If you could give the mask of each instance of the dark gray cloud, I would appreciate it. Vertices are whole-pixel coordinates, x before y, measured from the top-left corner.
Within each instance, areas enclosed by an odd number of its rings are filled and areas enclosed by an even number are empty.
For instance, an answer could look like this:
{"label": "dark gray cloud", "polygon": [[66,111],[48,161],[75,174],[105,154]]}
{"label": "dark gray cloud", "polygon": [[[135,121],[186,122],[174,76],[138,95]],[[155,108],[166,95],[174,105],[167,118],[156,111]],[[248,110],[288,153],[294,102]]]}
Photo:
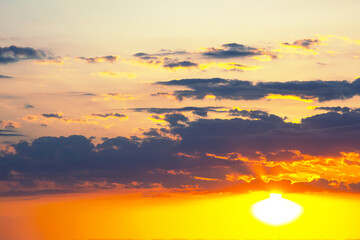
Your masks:
{"label": "dark gray cloud", "polygon": [[[306,154],[313,155],[332,156],[339,155],[340,151],[347,152],[356,152],[360,150],[360,112],[341,113],[333,112],[329,112],[302,119],[301,123],[297,124],[286,122],[280,117],[270,114],[261,114],[250,119],[235,118],[233,119],[199,119],[195,121],[187,123],[186,127],[176,127],[172,129],[173,133],[178,134],[182,139],[181,144],[185,152],[191,152],[195,151],[204,152],[212,152],[223,154],[230,152],[239,152],[246,156],[252,157],[256,157],[256,150],[265,154],[285,150],[298,150]],[[255,113],[250,112],[242,115],[252,115]]]}
{"label": "dark gray cloud", "polygon": [[24,104],[24,108],[28,109],[33,108],[34,108],[34,106],[30,104]]}
{"label": "dark gray cloud", "polygon": [[236,43],[230,43],[222,45],[223,48],[208,48],[207,51],[203,52],[202,55],[206,57],[213,58],[223,59],[234,58],[241,58],[254,56],[261,55],[269,55],[274,58],[277,56],[273,54],[271,54],[262,49],[251,47]]}
{"label": "dark gray cloud", "polygon": [[152,54],[141,52],[134,54],[133,56],[149,64],[156,64],[156,65],[160,64],[165,68],[171,69],[176,68],[189,68],[196,67],[199,65],[198,64],[188,60],[180,60],[175,57],[177,55],[185,55],[190,53],[183,51],[177,51],[163,50],[158,53]]}
{"label": "dark gray cloud", "polygon": [[94,114],[90,114],[90,116],[104,118],[112,117],[119,118],[126,118],[127,116],[128,115],[117,113],[110,113],[104,114],[92,113]]}
{"label": "dark gray cloud", "polygon": [[10,129],[0,129],[0,136],[6,137],[17,136],[23,136],[23,135],[18,133],[14,130]]}
{"label": "dark gray cloud", "polygon": [[[95,146],[90,139],[83,136],[71,136],[67,137],[41,137],[30,143],[24,141],[13,145],[16,150],[16,154],[10,154],[0,157],[0,180],[18,183],[25,189],[30,189],[35,186],[36,180],[44,180],[53,181],[65,189],[52,189],[56,192],[69,191],[82,191],[81,182],[94,182],[93,191],[97,181],[109,183],[98,187],[104,189],[116,187],[114,183],[128,184],[134,187],[131,183],[135,181],[141,183],[141,187],[152,187],[152,183],[160,183],[165,187],[179,187],[183,185],[200,182],[187,175],[174,175],[167,172],[169,170],[186,171],[187,168],[198,169],[206,169],[210,166],[220,166],[226,161],[207,158],[192,159],[176,155],[176,142],[170,139],[158,138],[148,138],[139,143],[138,139],[121,137],[106,139],[102,143]],[[30,194],[25,190],[15,188],[7,192],[0,192],[1,195],[17,195]],[[43,190],[34,189],[32,194],[41,194]]]}
{"label": "dark gray cloud", "polygon": [[301,39],[299,40],[292,42],[294,43],[289,43],[287,42],[283,43],[284,45],[291,46],[297,46],[302,47],[308,49],[312,48],[316,45],[320,44],[321,43],[320,40],[316,39]]}
{"label": "dark gray cloud", "polygon": [[10,47],[0,47],[0,64],[7,64],[16,62],[24,60],[39,60],[51,58],[51,56],[42,50],[26,47],[8,46]]}
{"label": "dark gray cloud", "polygon": [[49,114],[42,114],[43,117],[48,118],[54,118],[61,119],[63,117],[62,114],[58,113],[51,113]]}
{"label": "dark gray cloud", "polygon": [[143,132],[144,135],[150,137],[162,138],[161,132],[157,129],[155,128],[151,128],[147,131]]}
{"label": "dark gray cloud", "polygon": [[344,81],[324,81],[320,80],[312,81],[299,81],[277,82],[262,82],[254,83],[250,81],[238,80],[230,80],[218,78],[211,79],[185,79],[160,82],[156,82],[156,84],[166,86],[180,86],[189,88],[191,90],[177,90],[173,93],[177,99],[182,100],[186,98],[202,99],[209,95],[214,95],[218,99],[247,100],[256,100],[261,99],[270,94],[290,95],[297,96],[303,99],[317,98],[319,102],[342,99],[348,99],[358,95],[360,95],[360,78],[359,78],[352,82]]}
{"label": "dark gray cloud", "polygon": [[169,65],[171,61],[177,61],[174,58],[175,55],[183,55],[188,54],[187,52],[183,51],[173,51],[168,50],[164,51],[160,51],[159,53],[150,54],[148,53],[140,52],[132,55],[137,58],[145,61],[148,63],[154,63],[152,64],[162,63],[163,61],[168,63]]}
{"label": "dark gray cloud", "polygon": [[[151,53],[139,52],[133,55],[137,59],[148,64],[158,65],[162,65],[162,67],[171,69],[176,68],[190,68],[199,67],[199,63],[192,61],[200,56],[208,58],[224,59],[235,58],[242,58],[261,55],[266,55],[276,59],[276,55],[263,49],[246,46],[241,44],[233,43],[223,44],[221,48],[208,48],[202,52],[194,52],[192,53],[184,51],[176,51],[164,50],[157,53]],[[241,64],[232,64],[233,68],[227,70],[236,71],[242,71],[241,68],[247,68],[248,66]],[[187,58],[182,57],[182,60],[180,55],[186,55]]]}
{"label": "dark gray cloud", "polygon": [[360,112],[360,108],[356,108],[342,107],[338,106],[336,107],[317,107],[314,109],[319,110],[323,110],[331,112],[339,112],[343,113],[356,112]]}
{"label": "dark gray cloud", "polygon": [[188,61],[180,61],[176,62],[173,62],[164,64],[163,67],[170,68],[177,68],[182,67],[186,68],[193,67],[197,67],[198,65],[199,64]]}
{"label": "dark gray cloud", "polygon": [[[0,155],[0,180],[21,184],[19,188],[14,187],[8,192],[2,192],[3,195],[29,194],[40,194],[42,190],[36,190],[36,182],[40,180],[52,181],[63,188],[49,190],[56,192],[68,191],[73,192],[115,188],[117,183],[133,188],[132,182],[138,182],[140,187],[151,187],[153,183],[159,183],[168,188],[180,187],[184,185],[197,185],[207,190],[231,187],[244,191],[254,189],[254,184],[260,184],[259,189],[266,189],[267,185],[259,179],[248,184],[242,181],[233,183],[225,181],[226,174],[235,173],[257,177],[252,170],[253,164],[237,159],[236,153],[253,160],[267,159],[273,161],[289,162],[303,160],[294,151],[313,156],[341,156],[340,152],[360,152],[360,112],[329,112],[302,119],[301,123],[286,122],[281,117],[257,110],[234,110],[228,113],[244,118],[222,119],[198,119],[192,122],[184,115],[177,113],[166,113],[164,118],[169,124],[169,128],[151,129],[144,132],[145,138],[129,137],[104,138],[102,143],[95,145],[90,138],[82,136],[56,137],[42,137],[30,142],[22,141],[12,145],[16,152]],[[332,190],[332,180],[319,179],[309,183],[297,183],[298,189],[304,188],[310,191]],[[264,171],[268,174],[288,173],[280,166],[274,167],[264,166]],[[230,156],[228,160],[215,157],[210,154]],[[84,182],[93,183],[92,189],[84,188]],[[1,130],[0,134],[16,134],[10,130]],[[165,133],[172,134],[178,138],[163,137]],[[201,177],[215,179],[220,181],[204,181]],[[358,186],[354,185],[349,191],[357,191]],[[35,189],[30,193],[23,189]],[[96,185],[101,181],[107,184]]]}
{"label": "dark gray cloud", "polygon": [[109,56],[95,57],[79,57],[76,59],[82,60],[88,63],[95,63],[106,62],[113,63],[117,61],[118,60],[118,56],[108,55]]}
{"label": "dark gray cloud", "polygon": [[191,112],[199,116],[206,117],[208,114],[208,112],[217,112],[221,110],[218,110],[224,107],[184,107],[182,108],[134,108],[128,109],[138,112],[146,112],[158,114],[170,113],[177,112]]}
{"label": "dark gray cloud", "polygon": [[3,75],[0,74],[0,78],[6,78],[9,79],[14,77]]}
{"label": "dark gray cloud", "polygon": [[275,115],[267,113],[267,112],[259,110],[246,110],[230,109],[229,111],[229,115],[232,116],[238,116],[247,117],[251,119],[258,119],[263,120],[271,118],[275,120],[282,121],[283,121],[283,119]]}
{"label": "dark gray cloud", "polygon": [[87,92],[68,92],[68,94],[76,96],[96,96],[96,94]]}
{"label": "dark gray cloud", "polygon": [[178,55],[184,55],[189,54],[188,52],[184,51],[178,51],[164,50],[165,49],[161,50],[157,53],[149,54],[150,53],[139,52],[133,55],[135,57],[140,58],[138,59],[148,60],[152,60],[159,59],[159,57],[164,57]]}
{"label": "dark gray cloud", "polygon": [[189,121],[189,120],[185,115],[178,113],[173,113],[169,114],[165,114],[164,120],[168,122],[169,123],[171,127],[182,127],[186,125]]}

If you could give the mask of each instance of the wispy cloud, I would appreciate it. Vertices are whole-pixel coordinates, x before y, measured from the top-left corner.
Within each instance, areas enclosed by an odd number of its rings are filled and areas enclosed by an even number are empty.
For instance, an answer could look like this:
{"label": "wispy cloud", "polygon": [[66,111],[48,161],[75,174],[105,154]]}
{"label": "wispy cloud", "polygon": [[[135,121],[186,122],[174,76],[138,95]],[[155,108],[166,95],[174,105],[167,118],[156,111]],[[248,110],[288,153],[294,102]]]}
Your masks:
{"label": "wispy cloud", "polygon": [[75,59],[84,61],[88,63],[100,63],[104,62],[113,63],[119,60],[119,56],[108,55],[109,56],[95,57],[79,57]]}
{"label": "wispy cloud", "polygon": [[6,78],[9,79],[14,77],[3,75],[0,74],[0,78]]}

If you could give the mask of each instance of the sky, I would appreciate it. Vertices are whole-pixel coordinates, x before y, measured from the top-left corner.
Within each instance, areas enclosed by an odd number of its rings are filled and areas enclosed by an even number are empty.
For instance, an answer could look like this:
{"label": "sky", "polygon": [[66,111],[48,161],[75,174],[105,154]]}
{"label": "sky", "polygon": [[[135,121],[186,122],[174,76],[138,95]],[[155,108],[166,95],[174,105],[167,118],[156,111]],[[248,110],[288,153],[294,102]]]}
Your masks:
{"label": "sky", "polygon": [[[360,188],[360,35],[358,30],[360,2],[356,0],[339,1],[231,0],[166,1],[162,0],[46,0],[1,0],[0,8],[0,240],[141,239],[358,239],[360,235],[356,222],[360,212],[359,198]],[[279,192],[305,209],[303,215],[293,223],[277,227],[265,225],[254,218],[249,211],[251,205],[267,197],[271,192]]]}

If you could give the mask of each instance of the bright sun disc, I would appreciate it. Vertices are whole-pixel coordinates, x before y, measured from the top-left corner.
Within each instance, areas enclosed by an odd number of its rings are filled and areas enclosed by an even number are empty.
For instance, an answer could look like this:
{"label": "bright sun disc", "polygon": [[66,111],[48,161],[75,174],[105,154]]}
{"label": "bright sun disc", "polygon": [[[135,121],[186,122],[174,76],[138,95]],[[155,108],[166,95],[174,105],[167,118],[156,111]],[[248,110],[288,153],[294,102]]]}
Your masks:
{"label": "bright sun disc", "polygon": [[259,220],[264,223],[271,225],[276,226],[287,224],[297,219],[303,212],[303,208],[298,204],[289,200],[282,198],[281,194],[272,193],[269,198],[256,203],[252,205],[251,210],[252,214]]}

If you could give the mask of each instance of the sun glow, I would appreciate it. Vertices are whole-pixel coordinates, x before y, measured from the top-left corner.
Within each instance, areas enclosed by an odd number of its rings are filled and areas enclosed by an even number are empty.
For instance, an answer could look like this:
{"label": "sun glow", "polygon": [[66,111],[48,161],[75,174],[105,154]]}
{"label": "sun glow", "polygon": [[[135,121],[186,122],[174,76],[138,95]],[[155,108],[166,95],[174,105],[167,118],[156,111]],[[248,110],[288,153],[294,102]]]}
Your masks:
{"label": "sun glow", "polygon": [[298,204],[289,200],[282,198],[281,194],[272,193],[269,198],[256,203],[251,207],[251,211],[254,216],[260,221],[269,225],[276,226],[287,224],[297,219],[303,213],[303,208]]}

